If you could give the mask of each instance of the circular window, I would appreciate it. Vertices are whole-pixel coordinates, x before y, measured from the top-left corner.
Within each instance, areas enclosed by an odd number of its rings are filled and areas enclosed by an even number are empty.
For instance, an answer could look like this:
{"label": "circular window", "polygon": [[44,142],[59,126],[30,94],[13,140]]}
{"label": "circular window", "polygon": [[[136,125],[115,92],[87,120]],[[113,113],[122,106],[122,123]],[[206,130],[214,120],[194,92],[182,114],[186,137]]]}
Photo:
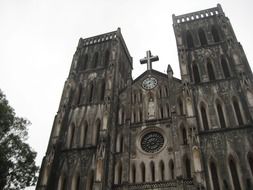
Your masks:
{"label": "circular window", "polygon": [[158,151],[163,147],[164,143],[164,139],[163,135],[158,132],[151,131],[153,132],[150,132],[144,135],[141,140],[140,145],[141,143],[141,148],[145,151],[149,153],[154,153]]}

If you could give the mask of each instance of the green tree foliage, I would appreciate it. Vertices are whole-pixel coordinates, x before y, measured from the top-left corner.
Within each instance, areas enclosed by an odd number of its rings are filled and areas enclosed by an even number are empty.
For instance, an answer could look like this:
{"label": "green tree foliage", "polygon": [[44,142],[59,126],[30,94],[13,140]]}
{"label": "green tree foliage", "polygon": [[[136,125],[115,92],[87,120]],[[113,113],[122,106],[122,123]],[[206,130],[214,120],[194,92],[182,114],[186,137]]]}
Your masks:
{"label": "green tree foliage", "polygon": [[14,110],[8,103],[4,94],[0,91],[0,190],[20,190],[32,185],[34,185],[37,180],[37,176],[38,168],[35,164],[36,152],[32,151],[30,146],[25,142],[28,136],[27,127],[30,123],[28,120],[16,116]]}

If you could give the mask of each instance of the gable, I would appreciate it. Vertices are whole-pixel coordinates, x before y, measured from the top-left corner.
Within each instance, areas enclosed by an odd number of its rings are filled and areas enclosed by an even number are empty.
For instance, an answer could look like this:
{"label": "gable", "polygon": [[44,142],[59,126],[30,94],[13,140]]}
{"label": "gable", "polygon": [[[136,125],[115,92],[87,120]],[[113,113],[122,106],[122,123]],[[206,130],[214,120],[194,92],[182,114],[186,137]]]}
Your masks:
{"label": "gable", "polygon": [[165,74],[155,70],[147,70],[139,76],[134,80],[133,80],[132,84],[121,91],[120,94],[124,93],[130,89],[133,91],[140,91],[145,90],[142,85],[143,81],[148,78],[151,77],[156,79],[157,80],[157,84],[155,88],[152,90],[155,90],[160,87],[164,86],[168,86],[169,85],[169,81],[171,82],[172,81],[174,87],[175,85],[177,86],[181,84],[181,80],[177,78],[173,77],[173,78],[169,80],[168,76],[168,75]]}

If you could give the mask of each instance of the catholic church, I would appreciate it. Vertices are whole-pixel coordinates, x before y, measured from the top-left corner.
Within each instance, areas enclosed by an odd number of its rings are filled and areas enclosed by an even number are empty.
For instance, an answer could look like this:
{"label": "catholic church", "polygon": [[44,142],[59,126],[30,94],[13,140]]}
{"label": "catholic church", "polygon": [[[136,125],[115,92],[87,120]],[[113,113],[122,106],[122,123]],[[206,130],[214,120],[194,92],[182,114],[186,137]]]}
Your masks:
{"label": "catholic church", "polygon": [[65,83],[58,111],[55,117],[48,146],[41,168],[36,190],[183,190],[253,190],[253,75],[242,46],[238,41],[228,18],[219,4],[215,7],[172,17],[181,74],[181,80],[173,76],[173,68],[168,65],[166,74],[152,69],[152,63],[159,60],[158,56],[147,51],[146,56],[139,61],[147,66],[147,70],[134,80],[132,76],[133,62],[120,30],[115,31],[79,40],[77,48],[74,54],[68,78]]}

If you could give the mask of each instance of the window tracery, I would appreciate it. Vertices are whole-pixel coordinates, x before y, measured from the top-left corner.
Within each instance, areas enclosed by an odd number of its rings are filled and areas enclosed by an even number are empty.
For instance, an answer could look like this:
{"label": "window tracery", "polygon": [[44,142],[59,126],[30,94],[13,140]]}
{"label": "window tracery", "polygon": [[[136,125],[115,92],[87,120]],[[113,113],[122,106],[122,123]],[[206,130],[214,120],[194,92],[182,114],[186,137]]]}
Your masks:
{"label": "window tracery", "polygon": [[150,153],[154,153],[158,151],[163,147],[164,143],[164,139],[163,135],[160,134],[160,133],[153,131],[151,132],[150,132],[144,135],[141,140],[141,148],[146,152]]}

